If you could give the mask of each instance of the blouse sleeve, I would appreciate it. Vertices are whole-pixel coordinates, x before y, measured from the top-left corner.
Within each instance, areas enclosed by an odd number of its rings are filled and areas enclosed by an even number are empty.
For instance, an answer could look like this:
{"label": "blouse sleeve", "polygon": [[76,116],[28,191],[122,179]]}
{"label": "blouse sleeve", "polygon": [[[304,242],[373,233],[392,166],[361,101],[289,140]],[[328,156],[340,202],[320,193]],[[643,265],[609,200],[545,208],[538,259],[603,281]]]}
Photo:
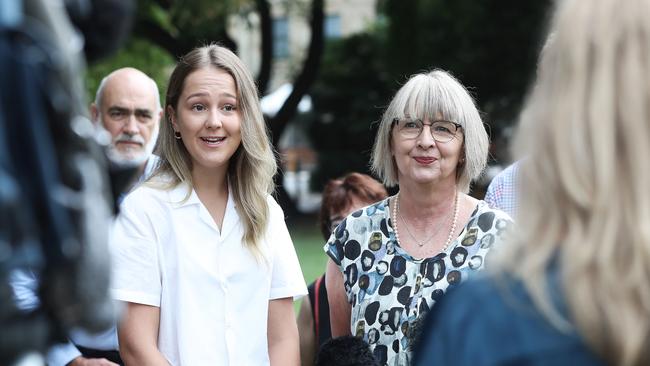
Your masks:
{"label": "blouse sleeve", "polygon": [[345,244],[347,240],[347,233],[346,229],[348,222],[348,218],[345,218],[337,227],[332,233],[329,238],[323,249],[325,252],[339,268],[343,274],[346,267],[345,248]]}
{"label": "blouse sleeve", "polygon": [[349,232],[346,228],[350,222],[348,215],[337,227],[331,235],[328,241],[323,248],[326,254],[337,266],[343,278],[343,286],[349,303],[353,302],[354,292],[352,288],[356,280],[359,269],[355,260],[350,258],[358,258],[358,254],[360,250],[359,242],[355,240],[349,240]]}
{"label": "blouse sleeve", "polygon": [[271,288],[269,298],[270,300],[289,297],[299,298],[307,294],[307,289],[299,262],[296,254],[295,249],[284,220],[284,213],[277,203],[271,198],[269,198],[269,210],[270,214],[269,227],[267,233],[267,237],[272,249],[272,269]]}
{"label": "blouse sleeve", "polygon": [[160,306],[161,288],[161,281],[158,252],[158,247],[153,226],[147,215],[146,209],[153,209],[152,205],[142,201],[138,191],[133,191],[124,201],[121,207],[121,212],[113,226],[109,240],[112,256],[113,264],[111,293],[114,299],[123,301],[155,306]]}

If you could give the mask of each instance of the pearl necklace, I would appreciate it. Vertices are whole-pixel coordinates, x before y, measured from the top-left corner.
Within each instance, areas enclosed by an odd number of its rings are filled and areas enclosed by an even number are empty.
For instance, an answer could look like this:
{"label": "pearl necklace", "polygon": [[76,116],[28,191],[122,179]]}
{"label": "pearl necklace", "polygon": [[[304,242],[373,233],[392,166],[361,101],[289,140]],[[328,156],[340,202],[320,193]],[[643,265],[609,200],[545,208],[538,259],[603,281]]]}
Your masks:
{"label": "pearl necklace", "polygon": [[[440,252],[446,251],[448,247],[452,242],[453,236],[456,230],[459,208],[459,196],[457,190],[455,194],[454,214],[452,223],[449,234],[445,243]],[[397,221],[399,209],[399,191],[395,197],[393,212],[394,230],[397,242],[399,243],[399,233],[397,225]],[[406,222],[402,217],[408,233],[414,240],[419,247],[423,247],[428,241],[438,233],[440,229],[439,229],[432,235],[428,238],[420,242],[416,239],[410,231]]]}

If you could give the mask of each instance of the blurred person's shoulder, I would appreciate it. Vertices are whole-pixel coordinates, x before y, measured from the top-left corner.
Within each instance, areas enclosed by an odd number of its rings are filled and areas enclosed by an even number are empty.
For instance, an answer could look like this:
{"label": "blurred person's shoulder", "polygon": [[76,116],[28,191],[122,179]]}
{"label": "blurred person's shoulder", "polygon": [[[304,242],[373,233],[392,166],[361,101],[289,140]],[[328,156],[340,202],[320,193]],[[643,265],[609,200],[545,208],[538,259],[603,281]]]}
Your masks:
{"label": "blurred person's shoulder", "polygon": [[423,326],[424,336],[417,351],[419,360],[432,361],[432,354],[438,351],[437,361],[451,362],[458,365],[474,365],[476,360],[482,360],[479,365],[499,365],[508,364],[531,365],[602,365],[575,332],[563,332],[551,325],[537,309],[522,283],[508,276],[491,273],[485,273],[449,290],[431,311]]}

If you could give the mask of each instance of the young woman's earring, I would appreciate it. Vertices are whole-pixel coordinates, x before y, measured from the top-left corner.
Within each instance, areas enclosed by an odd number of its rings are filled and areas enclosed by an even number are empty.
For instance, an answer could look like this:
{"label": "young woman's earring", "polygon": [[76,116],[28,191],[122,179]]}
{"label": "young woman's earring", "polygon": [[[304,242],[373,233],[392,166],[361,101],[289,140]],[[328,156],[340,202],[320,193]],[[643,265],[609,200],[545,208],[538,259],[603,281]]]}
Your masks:
{"label": "young woman's earring", "polygon": [[180,141],[181,137],[181,133],[178,131],[174,131],[174,135],[175,139],[179,139]]}

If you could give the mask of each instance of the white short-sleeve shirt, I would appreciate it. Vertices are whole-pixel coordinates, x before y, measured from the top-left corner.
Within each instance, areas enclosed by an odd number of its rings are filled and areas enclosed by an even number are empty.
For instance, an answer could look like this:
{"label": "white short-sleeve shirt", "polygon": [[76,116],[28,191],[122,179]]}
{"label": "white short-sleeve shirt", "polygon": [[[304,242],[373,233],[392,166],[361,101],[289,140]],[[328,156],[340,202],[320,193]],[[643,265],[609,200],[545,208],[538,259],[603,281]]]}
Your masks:
{"label": "white short-sleeve shirt", "polygon": [[184,182],[171,190],[163,190],[141,185],[125,198],[111,234],[110,246],[113,258],[113,280],[111,291],[114,299],[160,307],[160,322],[158,348],[173,366],[212,365],[269,365],[267,342],[268,300],[305,295],[307,291],[298,260],[279,205],[269,196],[269,222],[261,247],[265,260],[256,259],[242,243],[243,227],[230,194],[220,232],[208,211],[192,189],[189,199],[184,200],[190,188]]}

